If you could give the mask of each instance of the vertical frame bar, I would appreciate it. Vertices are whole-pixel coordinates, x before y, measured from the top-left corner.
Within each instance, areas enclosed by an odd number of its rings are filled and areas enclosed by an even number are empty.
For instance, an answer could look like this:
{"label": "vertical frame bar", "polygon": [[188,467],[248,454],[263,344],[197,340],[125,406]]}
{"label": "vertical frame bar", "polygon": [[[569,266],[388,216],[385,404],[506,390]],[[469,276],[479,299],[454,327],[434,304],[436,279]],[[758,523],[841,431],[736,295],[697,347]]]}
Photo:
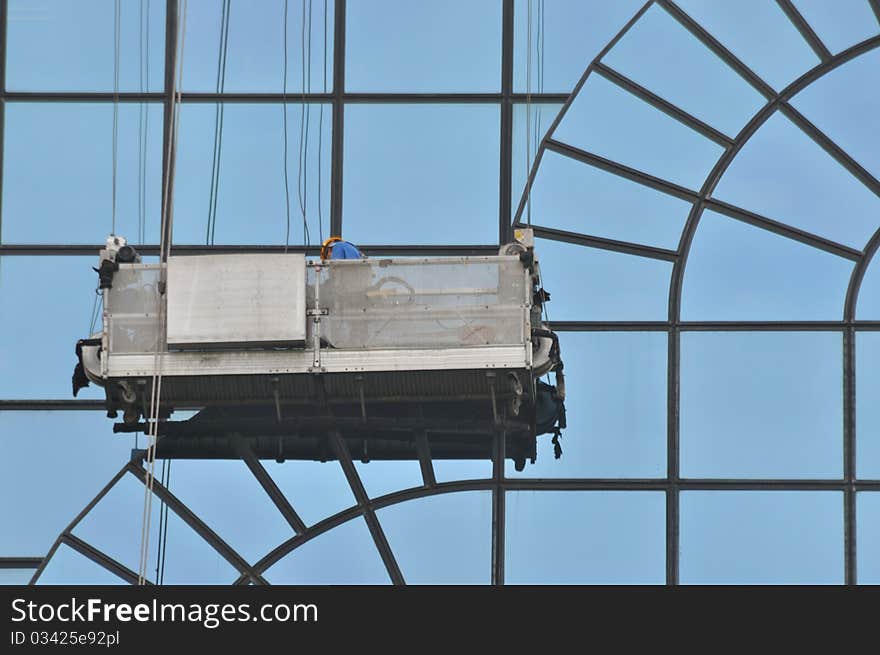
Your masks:
{"label": "vertical frame bar", "polygon": [[504,584],[505,543],[506,515],[504,477],[504,470],[506,435],[506,431],[497,431],[494,438],[492,455],[493,457],[492,513],[492,527],[491,532],[492,537],[491,563],[492,561],[491,584],[499,586]]}
{"label": "vertical frame bar", "polygon": [[511,221],[512,170],[513,148],[513,105],[512,101],[513,81],[514,35],[514,0],[503,0],[502,15],[501,99],[500,110],[500,160],[499,183],[499,244],[507,243],[510,239]]}
{"label": "vertical frame bar", "polygon": [[[666,497],[666,584],[672,586],[679,584],[679,555],[680,498],[679,482],[680,478],[679,461],[680,365],[680,330],[674,326],[668,333],[667,426],[667,479],[668,485]],[[675,308],[676,316],[678,312],[678,303],[676,298]]]}
{"label": "vertical frame bar", "polygon": [[161,227],[163,239],[166,246],[165,251],[160,253],[160,257],[164,261],[170,248],[171,238],[171,223],[165,219],[168,215],[168,207],[173,205],[174,181],[174,162],[175,158],[173,138],[174,110],[174,92],[177,56],[178,14],[178,8],[179,0],[166,0],[165,50],[164,71],[164,86],[163,101],[164,107],[163,126],[162,165],[162,222]]}
{"label": "vertical frame bar", "polygon": [[3,199],[4,153],[5,147],[4,143],[5,123],[7,49],[8,23],[8,0],[0,0],[0,243],[2,243],[3,211]]}
{"label": "vertical frame bar", "polygon": [[331,190],[330,235],[338,236],[342,234],[343,170],[344,140],[345,49],[346,19],[346,0],[334,0],[333,83],[333,116],[331,140]]}
{"label": "vertical frame bar", "polygon": [[850,326],[843,330],[843,356],[844,420],[843,467],[846,486],[844,492],[844,527],[845,585],[853,585],[857,584],[857,535],[856,512],[856,493],[854,484],[856,479],[856,409],[855,404],[856,382],[855,329]]}

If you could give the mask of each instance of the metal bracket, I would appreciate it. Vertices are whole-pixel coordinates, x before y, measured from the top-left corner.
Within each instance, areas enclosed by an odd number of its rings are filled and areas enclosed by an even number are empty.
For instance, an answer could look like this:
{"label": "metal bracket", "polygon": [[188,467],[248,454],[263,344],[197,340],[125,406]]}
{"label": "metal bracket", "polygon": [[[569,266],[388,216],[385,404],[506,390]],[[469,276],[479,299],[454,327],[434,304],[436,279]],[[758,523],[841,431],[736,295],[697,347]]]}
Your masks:
{"label": "metal bracket", "polygon": [[325,316],[329,315],[329,308],[313,308],[311,309],[307,309],[306,312],[307,316]]}

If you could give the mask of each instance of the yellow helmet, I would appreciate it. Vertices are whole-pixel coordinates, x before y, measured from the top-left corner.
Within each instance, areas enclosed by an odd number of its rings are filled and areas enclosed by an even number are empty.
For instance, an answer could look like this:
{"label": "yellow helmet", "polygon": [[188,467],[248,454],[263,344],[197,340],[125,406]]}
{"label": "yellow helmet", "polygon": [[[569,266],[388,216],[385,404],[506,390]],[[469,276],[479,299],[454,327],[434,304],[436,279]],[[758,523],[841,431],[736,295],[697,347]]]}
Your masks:
{"label": "yellow helmet", "polygon": [[330,255],[330,251],[333,243],[338,242],[343,240],[340,236],[331,236],[326,239],[322,244],[320,251],[320,258],[323,260],[329,259]]}

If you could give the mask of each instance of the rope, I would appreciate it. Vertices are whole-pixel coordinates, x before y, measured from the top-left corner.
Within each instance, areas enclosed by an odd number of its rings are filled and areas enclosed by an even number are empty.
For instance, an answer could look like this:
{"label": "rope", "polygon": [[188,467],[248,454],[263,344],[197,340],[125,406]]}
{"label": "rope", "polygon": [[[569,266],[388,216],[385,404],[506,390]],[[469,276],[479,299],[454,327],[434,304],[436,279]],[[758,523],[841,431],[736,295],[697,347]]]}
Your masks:
{"label": "rope", "polygon": [[112,221],[111,234],[116,235],[117,191],[118,134],[119,87],[120,49],[120,0],[115,0],[114,7],[114,84],[113,107],[112,147]]}
{"label": "rope", "polygon": [[[215,119],[212,170],[209,194],[209,211],[206,229],[206,246],[214,243],[218,201],[220,172],[222,157],[222,148],[225,105],[218,101],[215,105]],[[220,34],[220,44],[218,53],[216,89],[218,94],[223,93],[225,89],[226,64],[228,49],[229,20],[231,5],[230,0],[224,0],[221,13]]]}
{"label": "rope", "polygon": [[[182,7],[178,5],[178,34],[180,46],[180,57],[179,66],[174,76],[172,92],[173,108],[171,122],[171,133],[166,150],[166,167],[164,173],[163,213],[160,240],[160,253],[162,262],[170,256],[173,219],[173,205],[169,190],[173,165],[171,159],[176,150],[179,124],[186,30],[185,25],[187,17],[188,0],[183,0]],[[150,420],[147,437],[148,443],[146,458],[145,486],[138,585],[145,585],[148,560],[153,488],[155,476],[155,459],[162,381],[160,353],[161,337],[157,342],[154,354],[154,372],[152,378],[150,405]],[[158,319],[161,333],[165,327],[165,307],[160,298]]]}
{"label": "rope", "polygon": [[[317,169],[318,181],[318,202],[319,234],[319,243],[324,243],[323,228],[322,197],[322,148],[324,103],[320,103],[319,108],[318,153],[318,165]],[[323,1],[323,26],[324,30],[323,37],[323,93],[327,94],[327,37],[328,15],[327,0]]]}
{"label": "rope", "polygon": [[290,204],[288,158],[287,92],[288,45],[288,0],[284,1],[284,15],[283,26],[284,30],[283,45],[283,67],[282,110],[283,140],[283,151],[284,169],[283,173],[285,197],[286,217],[285,246],[285,253],[287,253],[290,239]]}
{"label": "rope", "polygon": [[[532,0],[528,0],[527,13],[528,13],[527,26],[527,50],[526,93],[527,98],[526,109],[525,138],[526,136],[526,155],[525,166],[527,179],[530,172],[531,158],[531,90],[532,46]],[[531,225],[531,198],[529,193],[527,200],[527,223],[530,228]]]}

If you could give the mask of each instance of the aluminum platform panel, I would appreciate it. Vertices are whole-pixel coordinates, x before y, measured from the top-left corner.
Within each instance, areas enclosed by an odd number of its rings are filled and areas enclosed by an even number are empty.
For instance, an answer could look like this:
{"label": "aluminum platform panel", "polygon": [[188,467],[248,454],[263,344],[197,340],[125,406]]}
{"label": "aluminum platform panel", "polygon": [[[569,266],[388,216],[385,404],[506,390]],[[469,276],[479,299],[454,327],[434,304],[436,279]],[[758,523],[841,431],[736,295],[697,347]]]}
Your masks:
{"label": "aluminum platform panel", "polygon": [[170,349],[200,348],[214,346],[269,346],[302,343],[306,337],[305,280],[306,273],[305,258],[303,254],[233,254],[215,255],[170,257],[168,262],[167,317],[167,342]]}

